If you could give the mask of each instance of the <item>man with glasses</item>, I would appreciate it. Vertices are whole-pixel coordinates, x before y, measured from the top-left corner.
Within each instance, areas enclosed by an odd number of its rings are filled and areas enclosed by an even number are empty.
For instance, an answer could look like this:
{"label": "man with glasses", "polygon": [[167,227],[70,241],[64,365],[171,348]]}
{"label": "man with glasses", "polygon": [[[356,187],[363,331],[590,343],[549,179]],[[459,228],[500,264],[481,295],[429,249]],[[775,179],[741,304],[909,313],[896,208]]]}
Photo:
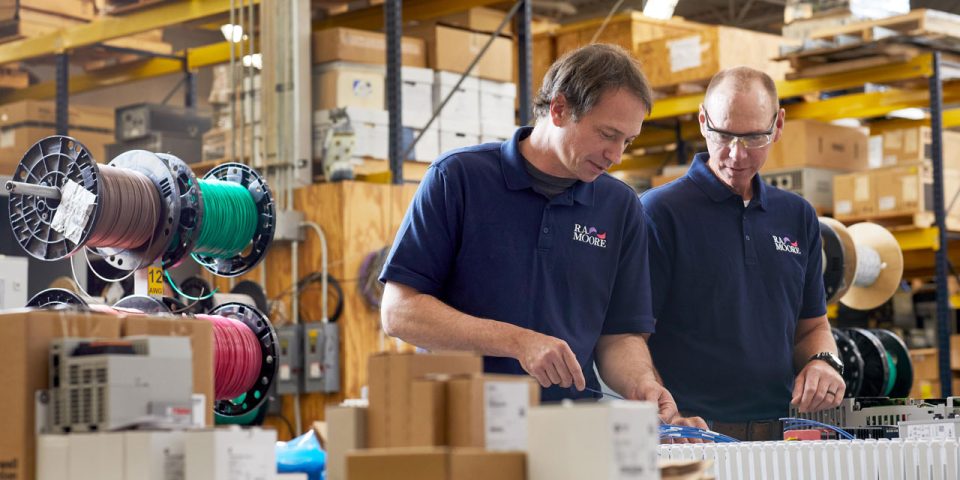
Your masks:
{"label": "man with glasses", "polygon": [[827,318],[822,278],[820,228],[814,208],[799,196],[764,184],[758,174],[783,127],[784,110],[779,107],[775,84],[768,75],[743,66],[719,72],[709,84],[697,118],[709,152],[696,154],[687,175],[641,197],[648,220],[651,277],[656,331],[648,344],[665,387],[672,393],[687,423],[698,424],[705,418],[713,429],[746,441],[783,438],[777,419],[786,416],[791,403],[804,413],[838,406],[845,390],[835,344]]}

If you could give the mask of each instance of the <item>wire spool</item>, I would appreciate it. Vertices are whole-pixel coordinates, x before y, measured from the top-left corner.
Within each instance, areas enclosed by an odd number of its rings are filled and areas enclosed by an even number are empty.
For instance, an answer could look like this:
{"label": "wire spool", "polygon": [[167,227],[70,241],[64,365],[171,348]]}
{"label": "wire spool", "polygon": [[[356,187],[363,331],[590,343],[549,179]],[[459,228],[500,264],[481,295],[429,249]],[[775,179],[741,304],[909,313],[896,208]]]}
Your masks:
{"label": "wire spool", "polygon": [[[237,321],[247,327],[252,334],[241,333],[223,324],[216,328],[225,333],[215,334],[218,350],[222,344],[226,350],[231,348],[235,351],[249,352],[249,341],[252,337],[256,342],[256,361],[245,354],[235,357],[241,359],[242,364],[239,369],[230,370],[231,365],[223,365],[215,368],[222,373],[214,379],[216,383],[227,382],[223,385],[214,387],[218,392],[215,404],[215,413],[225,417],[243,416],[258,408],[267,398],[270,387],[276,377],[278,365],[277,361],[278,341],[276,333],[272,325],[263,313],[252,307],[237,303],[228,303],[219,306],[211,312],[211,316],[218,316]],[[230,354],[215,353],[215,358],[232,358]],[[233,342],[234,347],[229,347],[228,338]],[[242,342],[247,347],[237,347]]]}
{"label": "wire spool", "polygon": [[862,384],[857,397],[872,397],[887,396],[892,385],[890,376],[896,374],[891,371],[891,364],[888,360],[886,351],[880,339],[868,330],[859,328],[849,328],[844,331],[854,342],[864,362],[864,372]]}
{"label": "wire spool", "polygon": [[852,398],[858,396],[862,385],[864,372],[864,363],[856,344],[851,338],[842,331],[836,328],[832,328],[832,335],[838,347],[839,355],[844,365],[843,378],[846,386],[845,393],[845,397]]}
{"label": "wire spool", "polygon": [[[272,241],[275,228],[275,207],[270,189],[260,175],[250,167],[237,163],[227,163],[214,168],[199,182],[203,198],[203,224],[192,255],[194,259],[210,272],[218,276],[234,277],[249,271],[261,261]],[[243,186],[252,201],[252,205],[248,199],[236,186]],[[246,232],[252,227],[252,235]]]}
{"label": "wire spool", "polygon": [[[101,167],[101,171],[109,182],[114,172],[127,181],[128,188],[117,188],[118,198],[104,198],[99,207],[104,210],[100,222],[104,223],[111,211],[116,211],[120,214],[116,229],[129,229],[131,236],[135,236],[139,241],[121,245],[122,248],[103,248],[101,243],[91,241],[91,247],[95,247],[110,265],[121,270],[134,270],[151,264],[160,259],[170,243],[175,233],[174,222],[180,220],[180,198],[175,196],[175,180],[169,168],[156,154],[142,150],[132,150],[123,153],[112,160],[108,167]],[[118,231],[105,232],[109,237],[122,238]],[[159,208],[155,215],[151,203],[159,200]],[[109,196],[113,189],[108,187],[104,189]],[[136,208],[137,204],[144,205],[145,209]],[[97,230],[109,227],[98,225]],[[139,179],[135,184],[131,179]],[[144,179],[150,180],[146,185]]]}
{"label": "wire spool", "polygon": [[[186,312],[194,314],[210,312],[214,307],[214,302],[211,294],[212,288],[205,280],[199,277],[193,276],[183,281],[179,286],[180,294],[180,301],[187,306]],[[201,300],[193,300],[198,298]]]}
{"label": "wire spool", "polygon": [[25,306],[33,308],[43,308],[41,309],[69,306],[87,306],[87,302],[82,299],[79,295],[69,290],[58,288],[50,288],[39,292],[29,299]]}
{"label": "wire spool", "polygon": [[895,375],[891,382],[892,383],[887,396],[894,398],[908,398],[913,384],[913,367],[908,348],[900,337],[888,330],[882,329],[875,329],[870,331],[872,331],[879,339],[883,345],[888,357],[888,363],[892,364]]}
{"label": "wire spool", "polygon": [[162,256],[162,265],[164,269],[176,267],[182,262],[193,248],[199,235],[202,224],[203,201],[198,180],[192,169],[184,162],[176,156],[165,153],[156,153],[156,155],[166,166],[174,180],[173,185],[173,194],[179,204],[179,218],[174,221],[174,234]]}
{"label": "wire spool", "polygon": [[844,296],[853,283],[857,264],[856,249],[852,238],[843,224],[829,217],[819,217],[820,228],[823,252],[823,281],[828,304],[837,302],[840,298]]}
{"label": "wire spool", "polygon": [[135,310],[147,314],[151,315],[172,314],[171,309],[161,300],[149,296],[139,295],[130,295],[120,300],[113,305],[114,308],[121,309]]}
{"label": "wire spool", "polygon": [[[51,136],[38,141],[25,153],[13,174],[13,180],[34,185],[63,189],[67,180],[72,180],[89,192],[100,198],[102,181],[98,166],[86,147],[72,137],[62,136]],[[11,192],[8,207],[10,223],[13,235],[24,251],[35,258],[46,261],[59,260],[73,255],[82,247],[93,232],[92,228],[85,229],[79,243],[74,243],[50,226],[60,200]],[[100,208],[94,208],[88,221],[88,226],[98,223]]]}
{"label": "wire spool", "polygon": [[859,310],[870,310],[884,303],[895,293],[901,282],[903,271],[903,258],[901,249],[895,237],[883,227],[869,222],[863,222],[846,227],[856,246],[857,268],[852,284],[844,296],[840,298],[840,302],[851,308]]}

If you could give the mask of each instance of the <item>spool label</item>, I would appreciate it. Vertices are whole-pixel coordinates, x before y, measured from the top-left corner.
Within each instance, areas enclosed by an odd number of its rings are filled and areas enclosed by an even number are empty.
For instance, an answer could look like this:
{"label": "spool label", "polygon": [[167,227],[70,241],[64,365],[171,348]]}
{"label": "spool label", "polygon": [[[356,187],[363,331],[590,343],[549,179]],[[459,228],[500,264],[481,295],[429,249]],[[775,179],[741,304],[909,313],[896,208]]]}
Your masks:
{"label": "spool label", "polygon": [[62,234],[73,243],[79,244],[83,237],[84,231],[97,199],[96,195],[88,191],[76,182],[68,179],[62,190],[60,203],[56,210],[50,225],[56,231]]}
{"label": "spool label", "polygon": [[164,295],[163,280],[163,270],[161,267],[153,266],[149,266],[147,274],[148,285],[147,294],[150,296],[162,297]]}

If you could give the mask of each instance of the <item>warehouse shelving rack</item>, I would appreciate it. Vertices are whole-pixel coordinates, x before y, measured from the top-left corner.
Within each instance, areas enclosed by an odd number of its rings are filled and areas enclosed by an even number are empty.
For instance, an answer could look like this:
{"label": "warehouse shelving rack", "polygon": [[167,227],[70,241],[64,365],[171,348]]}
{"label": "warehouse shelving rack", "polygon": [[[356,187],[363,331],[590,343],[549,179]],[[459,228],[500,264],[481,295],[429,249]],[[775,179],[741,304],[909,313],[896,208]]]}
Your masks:
{"label": "warehouse shelving rack", "polygon": [[[872,129],[887,129],[926,125],[931,126],[935,226],[893,232],[904,250],[909,272],[911,254],[933,252],[937,302],[938,360],[942,396],[950,396],[952,387],[952,373],[950,365],[950,302],[947,280],[951,253],[960,259],[960,235],[948,232],[945,226],[942,133],[944,128],[960,126],[960,108],[945,110],[944,104],[960,104],[960,80],[944,81],[960,78],[960,66],[941,61],[941,53],[935,51],[915,56],[909,61],[796,80],[777,81],[778,93],[781,99],[815,95],[821,92],[833,92],[862,87],[867,83],[888,84],[926,79],[926,88],[896,88],[881,92],[851,93],[824,99],[784,105],[787,119],[812,119],[827,121],[849,118],[863,118],[881,117],[893,111],[910,107],[929,108],[929,120],[886,120],[870,123]],[[633,144],[634,149],[677,144],[681,150],[684,143],[701,137],[697,120],[688,118],[697,113],[703,93],[661,99],[656,102],[643,132]],[[647,168],[661,164],[663,156],[652,156],[648,159],[641,157],[625,161],[621,168]],[[654,122],[660,123],[659,128],[652,126]],[[952,197],[955,192],[945,192]]]}

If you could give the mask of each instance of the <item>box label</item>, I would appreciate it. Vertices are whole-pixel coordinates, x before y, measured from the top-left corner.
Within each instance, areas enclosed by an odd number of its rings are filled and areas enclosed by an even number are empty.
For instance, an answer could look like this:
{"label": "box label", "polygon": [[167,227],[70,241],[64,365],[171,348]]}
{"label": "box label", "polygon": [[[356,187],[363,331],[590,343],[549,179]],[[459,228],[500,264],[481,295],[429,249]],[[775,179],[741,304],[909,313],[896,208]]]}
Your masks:
{"label": "box label", "polygon": [[870,201],[870,178],[864,174],[855,178],[854,195],[854,201]]}
{"label": "box label", "polygon": [[702,53],[701,49],[700,36],[696,35],[667,42],[668,50],[669,48],[671,72],[676,72],[688,69],[700,67]]}
{"label": "box label", "polygon": [[657,474],[657,467],[656,428],[652,422],[639,412],[627,409],[610,409],[610,438],[613,454],[610,478],[626,480],[631,479],[645,479]]}
{"label": "box label", "polygon": [[869,168],[876,168],[880,167],[884,164],[883,145],[883,141],[882,136],[878,135],[870,137],[868,141],[868,164]]}
{"label": "box label", "polygon": [[837,201],[835,205],[835,213],[837,214],[844,215],[851,214],[853,209],[852,208],[852,202],[846,200],[841,201]]}
{"label": "box label", "polygon": [[879,198],[878,203],[878,207],[879,211],[884,211],[893,210],[896,205],[896,200],[894,196],[884,196]]}
{"label": "box label", "polygon": [[914,175],[900,178],[902,184],[901,187],[901,195],[905,203],[917,202],[919,197],[918,186],[918,179]]}
{"label": "box label", "polygon": [[528,434],[527,430],[528,416],[530,405],[530,386],[525,382],[503,382],[489,381],[484,383],[484,393],[485,445],[488,450],[526,450]]}

